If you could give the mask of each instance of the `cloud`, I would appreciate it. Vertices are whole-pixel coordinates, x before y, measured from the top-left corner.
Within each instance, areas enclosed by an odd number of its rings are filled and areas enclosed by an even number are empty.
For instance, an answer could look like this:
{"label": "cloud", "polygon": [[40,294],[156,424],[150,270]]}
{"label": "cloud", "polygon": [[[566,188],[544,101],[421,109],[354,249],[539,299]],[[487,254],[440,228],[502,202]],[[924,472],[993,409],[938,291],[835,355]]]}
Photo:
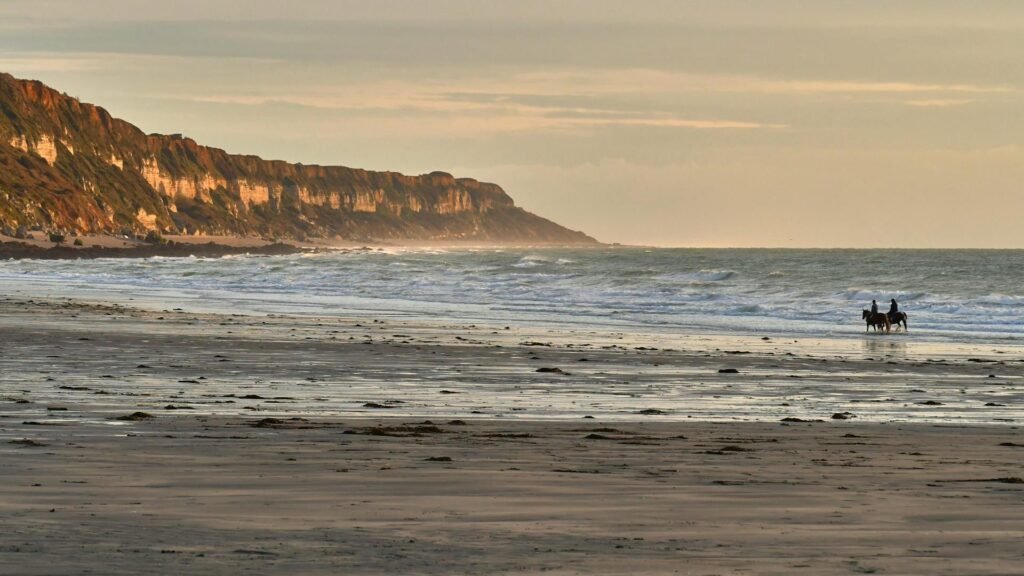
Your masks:
{"label": "cloud", "polygon": [[[878,81],[783,79],[748,76],[680,73],[640,68],[619,69],[566,69],[519,71],[424,81],[367,79],[336,85],[305,85],[299,93],[286,84],[269,84],[254,91],[179,94],[175,98],[197,102],[257,106],[298,106],[377,118],[404,116],[408,118],[439,120],[430,129],[453,132],[459,129],[484,133],[511,131],[621,127],[650,127],[687,130],[757,130],[787,128],[788,124],[770,118],[724,113],[715,108],[714,93],[744,96],[772,95],[796,99],[809,97],[850,99],[863,95],[865,104],[876,103],[878,96],[929,96],[904,101],[907,105],[921,107],[957,106],[987,95],[1012,91],[1010,87],[961,83],[918,83],[898,81]],[[654,98],[669,104],[680,95],[699,95],[704,102],[692,106],[692,110],[666,110],[651,103]],[[970,100],[956,95],[971,95]]]}
{"label": "cloud", "polygon": [[46,55],[24,54],[13,55],[8,54],[0,56],[0,70],[15,74],[35,74],[43,72],[93,71],[108,67],[92,55],[83,56],[69,55]]}
{"label": "cloud", "polygon": [[0,51],[0,70],[21,73],[60,71],[123,71],[127,68],[148,70],[155,66],[173,66],[184,67],[205,64],[259,64],[263,65],[284,63],[284,60],[264,57],[230,56],[211,55],[207,56],[87,51],[83,52],[66,51],[45,52],[35,51]]}
{"label": "cloud", "polygon": [[785,128],[787,125],[731,120],[710,120],[675,118],[641,118],[629,119],[625,118],[617,119],[593,118],[563,118],[557,118],[559,124],[570,125],[593,126],[643,126],[669,128],[685,128],[706,130],[723,129],[732,130],[745,129]]}
{"label": "cloud", "polygon": [[745,82],[741,81],[736,89],[742,91],[773,93],[836,94],[904,94],[927,93],[1003,93],[1011,91],[1011,88],[1002,86],[984,86],[968,84],[935,84],[900,82],[829,81],[797,81],[754,80]]}
{"label": "cloud", "polygon": [[355,101],[283,96],[268,97],[224,95],[199,96],[179,95],[173,99],[192,102],[250,106],[288,106],[348,113],[354,122],[363,121],[380,123],[399,122],[407,132],[416,130],[453,135],[463,132],[480,134],[500,132],[578,128],[629,127],[647,127],[671,129],[710,130],[745,130],[786,128],[783,124],[719,118],[688,118],[662,113],[628,112],[583,108],[569,108],[550,106],[531,106],[512,103],[500,103],[488,104],[455,100],[431,99],[400,99],[393,96],[379,99],[363,99]]}
{"label": "cloud", "polygon": [[904,103],[910,106],[928,108],[942,108],[960,106],[974,102],[974,100],[968,99],[921,99],[917,100],[909,100]]}
{"label": "cloud", "polygon": [[746,119],[724,118],[700,115],[684,116],[664,111],[639,108],[615,108],[529,103],[525,101],[548,96],[570,101],[579,96],[572,94],[573,86],[564,84],[560,86],[548,83],[541,92],[530,90],[534,85],[528,80],[516,78],[514,85],[490,85],[500,91],[483,90],[474,80],[463,86],[443,84],[390,81],[367,82],[342,89],[323,89],[300,93],[282,92],[263,94],[222,93],[218,94],[180,94],[169,96],[179,100],[203,103],[252,106],[292,106],[364,116],[379,120],[398,117],[415,117],[422,127],[425,118],[432,118],[443,123],[430,127],[451,132],[461,127],[477,132],[486,132],[609,127],[617,126],[701,130],[744,130],[785,128],[783,124]]}
{"label": "cloud", "polygon": [[642,68],[594,71],[543,72],[523,75],[523,80],[528,83],[554,86],[570,84],[585,92],[597,93],[654,91],[679,92],[700,91],[759,94],[837,94],[841,95],[858,94],[900,94],[967,93],[976,94],[1013,92],[1013,88],[1006,86],[963,83],[918,83],[902,81],[882,81],[791,79],[743,75],[695,74]]}

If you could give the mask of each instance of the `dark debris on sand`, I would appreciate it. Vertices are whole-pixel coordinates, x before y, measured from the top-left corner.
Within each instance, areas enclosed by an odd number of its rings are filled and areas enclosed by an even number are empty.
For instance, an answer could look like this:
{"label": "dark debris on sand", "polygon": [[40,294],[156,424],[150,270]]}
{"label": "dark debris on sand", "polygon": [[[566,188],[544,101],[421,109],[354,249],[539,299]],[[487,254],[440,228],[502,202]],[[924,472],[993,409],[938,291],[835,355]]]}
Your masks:
{"label": "dark debris on sand", "polygon": [[562,370],[562,369],[555,367],[544,367],[536,369],[536,372],[541,373],[552,373],[556,374],[569,375],[569,373]]}
{"label": "dark debris on sand", "polygon": [[137,411],[131,414],[123,416],[115,417],[114,420],[125,421],[140,421],[147,420],[155,418],[154,416],[145,412]]}
{"label": "dark debris on sand", "polygon": [[286,419],[281,419],[268,417],[255,421],[248,422],[248,425],[257,428],[284,429],[298,429],[313,428],[305,418],[297,417]]}
{"label": "dark debris on sand", "polygon": [[416,425],[412,426],[404,425],[398,426],[383,426],[371,427],[361,431],[354,431],[353,433],[373,436],[396,437],[418,437],[427,434],[438,434],[446,432],[437,426],[431,425]]}
{"label": "dark debris on sand", "polygon": [[9,444],[28,447],[44,447],[48,445],[42,442],[30,439],[17,439],[9,441]]}

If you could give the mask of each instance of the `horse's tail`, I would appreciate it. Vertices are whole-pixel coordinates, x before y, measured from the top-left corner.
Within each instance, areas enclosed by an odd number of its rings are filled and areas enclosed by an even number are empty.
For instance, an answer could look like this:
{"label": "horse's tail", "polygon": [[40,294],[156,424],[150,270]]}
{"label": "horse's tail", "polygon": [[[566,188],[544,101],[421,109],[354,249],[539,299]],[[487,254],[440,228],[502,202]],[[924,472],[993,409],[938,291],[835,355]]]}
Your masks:
{"label": "horse's tail", "polygon": [[903,312],[903,316],[902,317],[905,331],[909,330],[908,323],[908,317],[907,313]]}

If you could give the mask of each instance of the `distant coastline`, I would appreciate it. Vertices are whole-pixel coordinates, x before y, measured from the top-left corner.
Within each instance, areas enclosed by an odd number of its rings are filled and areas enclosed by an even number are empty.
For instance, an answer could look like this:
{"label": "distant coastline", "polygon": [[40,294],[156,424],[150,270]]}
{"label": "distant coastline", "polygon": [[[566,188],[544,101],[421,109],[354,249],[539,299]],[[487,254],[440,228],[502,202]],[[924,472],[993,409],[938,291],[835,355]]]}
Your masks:
{"label": "distant coastline", "polygon": [[521,243],[458,241],[425,241],[383,242],[373,241],[361,242],[342,240],[309,240],[302,242],[291,240],[270,240],[248,237],[218,236],[166,236],[158,243],[109,235],[88,235],[70,238],[59,244],[39,238],[22,239],[0,235],[0,260],[19,260],[24,259],[59,260],[113,258],[187,257],[192,256],[210,258],[237,255],[275,256],[304,253],[404,248],[452,248],[475,249],[518,248],[607,248],[613,246],[602,244]]}
{"label": "distant coastline", "polygon": [[47,248],[32,244],[14,241],[0,243],[0,259],[33,259],[48,260],[71,259],[122,258],[145,258],[157,256],[172,257],[186,257],[191,256],[214,257],[242,254],[273,255],[292,254],[311,250],[294,245],[281,243],[270,243],[259,246],[233,246],[211,242],[202,244],[171,242],[160,244],[148,244],[126,247],[85,246],[81,247],[62,245]]}
{"label": "distant coastline", "polygon": [[596,243],[593,238],[517,207],[514,201],[499,185],[437,171],[416,176],[344,167],[296,164],[237,154],[202,145],[182,135],[146,134],[134,125],[111,116],[106,110],[59,92],[38,81],[21,80],[0,72],[0,161],[0,228],[8,235],[33,228],[51,233],[202,236],[213,235],[291,239],[301,244],[308,238],[380,239],[397,242],[439,239],[455,241],[579,244]]}

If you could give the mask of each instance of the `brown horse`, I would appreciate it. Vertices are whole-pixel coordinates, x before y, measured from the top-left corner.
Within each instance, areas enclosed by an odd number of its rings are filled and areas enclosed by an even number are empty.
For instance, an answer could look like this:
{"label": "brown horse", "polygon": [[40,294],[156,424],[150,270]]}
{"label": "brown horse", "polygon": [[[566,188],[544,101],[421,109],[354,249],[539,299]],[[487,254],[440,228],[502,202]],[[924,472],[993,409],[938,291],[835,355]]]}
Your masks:
{"label": "brown horse", "polygon": [[896,326],[897,330],[899,329],[901,323],[904,332],[908,331],[907,320],[907,314],[904,312],[896,312],[894,316],[890,317],[886,315],[888,320],[890,324]]}
{"label": "brown horse", "polygon": [[875,328],[876,332],[884,328],[887,333],[891,331],[891,324],[887,314],[877,312],[873,313],[869,310],[862,310],[862,319],[864,319],[866,323],[866,332],[869,331],[872,326]]}

